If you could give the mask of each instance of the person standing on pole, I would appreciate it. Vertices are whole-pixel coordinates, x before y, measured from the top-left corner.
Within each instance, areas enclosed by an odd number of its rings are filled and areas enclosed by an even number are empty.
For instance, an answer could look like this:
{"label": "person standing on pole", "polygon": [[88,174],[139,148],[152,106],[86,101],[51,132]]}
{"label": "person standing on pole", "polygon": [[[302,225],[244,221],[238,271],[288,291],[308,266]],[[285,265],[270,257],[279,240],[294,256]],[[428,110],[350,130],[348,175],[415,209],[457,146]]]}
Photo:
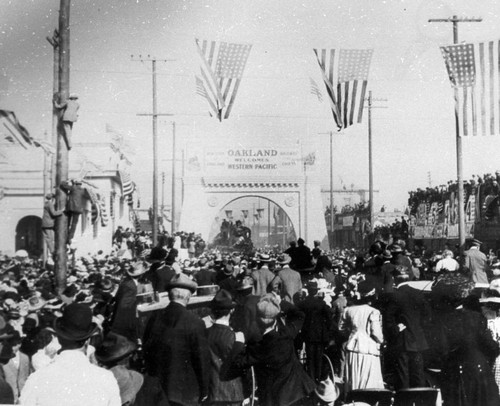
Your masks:
{"label": "person standing on pole", "polygon": [[54,95],[53,103],[56,108],[61,110],[62,114],[62,120],[64,128],[64,132],[65,140],[68,150],[72,149],[72,144],[71,140],[72,130],[73,123],[77,121],[78,115],[79,105],[77,101],[78,95],[74,93],[70,93],[68,101],[58,101],[59,95],[57,94]]}
{"label": "person standing on pole", "polygon": [[43,211],[42,224],[42,231],[45,243],[49,252],[51,256],[54,255],[55,250],[54,239],[54,234],[55,218],[60,216],[64,213],[64,209],[60,210],[56,210],[54,205],[54,201],[55,195],[52,193],[48,193],[45,198],[45,202]]}
{"label": "person standing on pole", "polygon": [[68,197],[66,209],[68,216],[68,239],[67,243],[70,244],[75,234],[79,218],[83,212],[85,204],[85,199],[88,195],[86,190],[82,186],[82,181],[78,179],[70,181],[72,180],[64,182],[60,185],[61,189],[67,193]]}

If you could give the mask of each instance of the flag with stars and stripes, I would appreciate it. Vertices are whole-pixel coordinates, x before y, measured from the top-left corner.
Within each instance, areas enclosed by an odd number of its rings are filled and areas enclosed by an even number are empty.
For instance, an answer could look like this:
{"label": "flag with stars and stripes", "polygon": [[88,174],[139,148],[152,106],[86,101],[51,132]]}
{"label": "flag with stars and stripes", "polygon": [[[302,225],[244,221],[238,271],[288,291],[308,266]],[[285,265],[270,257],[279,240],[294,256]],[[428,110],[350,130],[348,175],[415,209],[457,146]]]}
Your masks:
{"label": "flag with stars and stripes", "polygon": [[458,126],[457,130],[459,136],[480,135],[491,135],[500,134],[500,40],[477,43],[468,43],[445,46],[440,48],[444,59],[450,81],[455,90],[455,114]]}
{"label": "flag with stars and stripes", "polygon": [[348,127],[356,123],[361,123],[363,114],[370,65],[373,52],[373,49],[313,49],[319,64],[329,100],[333,116],[339,131]]}
{"label": "flag with stars and stripes", "polygon": [[206,99],[210,107],[210,115],[215,117],[220,121],[229,117],[234,104],[235,99],[252,46],[248,44],[241,44],[211,41],[195,39],[197,49],[202,61],[200,72],[201,76],[196,76],[196,92]]}
{"label": "flag with stars and stripes", "polygon": [[129,173],[124,171],[119,171],[120,178],[122,191],[122,195],[124,198],[128,198],[128,196],[132,196],[132,194],[134,190],[134,184],[131,179],[131,177]]}
{"label": "flag with stars and stripes", "polygon": [[5,139],[10,142],[14,144],[18,144],[27,149],[32,143],[32,138],[26,128],[20,124],[14,112],[5,110],[0,110],[0,134],[4,134]]}

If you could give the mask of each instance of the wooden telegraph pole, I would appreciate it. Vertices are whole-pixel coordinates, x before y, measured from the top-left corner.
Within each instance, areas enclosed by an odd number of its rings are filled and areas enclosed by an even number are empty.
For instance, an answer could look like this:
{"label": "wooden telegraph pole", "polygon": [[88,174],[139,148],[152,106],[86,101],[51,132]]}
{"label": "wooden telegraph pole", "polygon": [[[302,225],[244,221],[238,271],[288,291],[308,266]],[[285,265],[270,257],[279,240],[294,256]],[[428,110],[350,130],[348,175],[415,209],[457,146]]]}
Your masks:
{"label": "wooden telegraph pole", "polygon": [[[457,170],[458,196],[458,210],[459,232],[459,236],[460,250],[463,251],[465,243],[465,220],[464,199],[463,176],[463,166],[462,141],[460,133],[458,114],[455,114],[456,140]],[[458,22],[481,22],[483,18],[458,18],[455,14],[453,17],[441,19],[429,19],[428,22],[451,22],[453,25],[453,43],[458,45]],[[455,101],[458,97],[458,90],[455,86],[454,93]]]}
{"label": "wooden telegraph pole", "polygon": [[[146,57],[139,55],[137,59],[132,56],[132,60],[140,61],[143,62],[148,61],[152,63],[152,113],[146,113],[136,114],[139,116],[152,116],[153,144],[153,214],[152,235],[153,245],[156,245],[158,234],[158,151],[157,153],[158,147],[157,120],[158,116],[171,116],[174,114],[165,114],[157,113],[157,81],[156,64],[159,60],[149,55]],[[166,62],[171,60],[167,59],[161,61]]]}
{"label": "wooden telegraph pole", "polygon": [[373,176],[373,159],[372,136],[372,108],[388,108],[381,106],[373,106],[373,101],[387,101],[387,99],[374,99],[372,96],[372,92],[370,89],[368,100],[368,147],[369,169],[369,207],[370,211],[369,213],[370,229],[373,233],[374,229],[373,225],[374,221],[374,199]]}
{"label": "wooden telegraph pole", "polygon": [[[59,23],[59,71],[58,75],[59,85],[58,89],[61,103],[65,101],[69,98],[70,63],[70,30],[69,26],[70,12],[70,0],[60,0]],[[68,224],[68,218],[66,214],[55,218],[55,263],[56,285],[59,294],[66,288],[67,263],[68,259],[67,250]],[[57,130],[57,146],[56,167],[55,186],[57,186],[57,195],[58,207],[65,207],[66,195],[59,187],[60,184],[68,179],[68,150],[66,142],[64,140],[65,134],[61,116],[59,116]]]}
{"label": "wooden telegraph pole", "polygon": [[[57,29],[54,32],[52,37],[46,37],[47,41],[50,43],[53,48],[53,94],[56,94],[59,90],[59,33]],[[57,147],[57,142],[58,136],[57,132],[58,122],[58,111],[53,104],[52,109],[53,109],[52,124],[52,133],[51,142],[55,149]],[[51,177],[50,181],[51,185],[52,190],[56,182],[55,178],[56,176],[56,167],[57,157],[53,154],[51,157],[51,170],[50,168]]]}

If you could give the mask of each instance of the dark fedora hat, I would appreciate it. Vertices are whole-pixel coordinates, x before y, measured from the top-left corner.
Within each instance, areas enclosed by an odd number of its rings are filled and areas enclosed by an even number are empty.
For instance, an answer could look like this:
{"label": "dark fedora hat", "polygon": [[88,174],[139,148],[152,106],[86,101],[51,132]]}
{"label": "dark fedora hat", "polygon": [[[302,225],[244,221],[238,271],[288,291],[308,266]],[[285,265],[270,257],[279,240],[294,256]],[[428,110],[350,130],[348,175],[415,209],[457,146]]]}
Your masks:
{"label": "dark fedora hat", "polygon": [[160,247],[153,247],[150,252],[148,256],[147,254],[146,260],[149,262],[157,261],[161,261],[165,259],[167,256],[167,252],[164,248]]}
{"label": "dark fedora hat", "polygon": [[228,276],[234,275],[233,274],[234,270],[234,266],[229,264],[226,264],[222,269],[224,274]]}
{"label": "dark fedora hat", "polygon": [[105,364],[112,362],[116,362],[121,360],[130,354],[137,349],[137,345],[133,342],[125,337],[119,334],[110,331],[104,339],[102,343],[96,350],[95,355],[97,360],[102,363]]}
{"label": "dark fedora hat", "polygon": [[232,296],[227,290],[221,289],[216,294],[212,300],[210,305],[212,309],[219,310],[230,309],[235,308],[236,304],[233,300]]}
{"label": "dark fedora hat", "polygon": [[73,341],[85,340],[93,335],[97,331],[98,327],[96,323],[92,322],[92,311],[89,306],[81,303],[71,303],[65,307],[62,316],[54,321],[54,329],[58,337]]}
{"label": "dark fedora hat", "polygon": [[236,288],[237,291],[240,291],[253,288],[254,282],[253,278],[249,276],[245,276],[239,280],[237,285]]}

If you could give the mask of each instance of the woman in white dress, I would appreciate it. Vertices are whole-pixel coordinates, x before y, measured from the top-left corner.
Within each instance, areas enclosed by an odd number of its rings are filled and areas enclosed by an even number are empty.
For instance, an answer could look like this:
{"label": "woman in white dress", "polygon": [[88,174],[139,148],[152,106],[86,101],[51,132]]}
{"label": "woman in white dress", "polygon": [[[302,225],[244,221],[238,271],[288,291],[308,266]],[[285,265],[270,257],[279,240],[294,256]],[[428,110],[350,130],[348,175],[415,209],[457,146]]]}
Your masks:
{"label": "woman in white dress", "polygon": [[346,393],[352,390],[361,389],[379,389],[384,388],[380,357],[380,346],[383,341],[381,313],[378,310],[370,306],[371,300],[374,296],[375,292],[375,288],[369,282],[363,281],[358,284],[358,297],[353,304],[344,310],[339,326],[340,331],[350,335],[344,347],[345,355],[344,377]]}

